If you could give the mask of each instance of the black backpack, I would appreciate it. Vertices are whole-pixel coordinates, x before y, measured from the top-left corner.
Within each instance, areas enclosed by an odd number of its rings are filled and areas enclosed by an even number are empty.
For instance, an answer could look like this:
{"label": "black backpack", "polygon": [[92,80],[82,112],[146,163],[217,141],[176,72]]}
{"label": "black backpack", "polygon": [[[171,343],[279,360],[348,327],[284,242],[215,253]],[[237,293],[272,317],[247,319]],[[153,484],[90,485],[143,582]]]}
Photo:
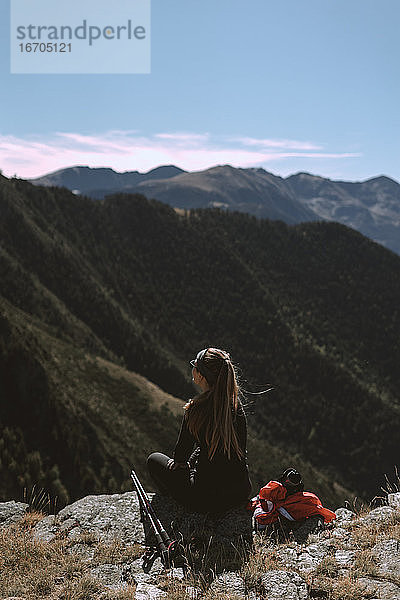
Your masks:
{"label": "black backpack", "polygon": [[304,491],[304,485],[301,474],[294,468],[288,468],[281,474],[277,481],[278,481],[286,488],[287,492],[287,497],[295,493]]}

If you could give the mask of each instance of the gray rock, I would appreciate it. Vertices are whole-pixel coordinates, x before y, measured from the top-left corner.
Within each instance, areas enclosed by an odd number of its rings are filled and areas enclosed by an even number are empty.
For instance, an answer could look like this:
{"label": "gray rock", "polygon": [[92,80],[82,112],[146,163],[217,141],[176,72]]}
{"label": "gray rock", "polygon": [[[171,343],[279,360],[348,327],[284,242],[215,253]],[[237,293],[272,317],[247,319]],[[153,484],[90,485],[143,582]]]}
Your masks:
{"label": "gray rock", "polygon": [[400,571],[400,541],[394,539],[377,542],[372,549],[372,556],[376,559],[377,563],[378,574],[385,577],[399,577]]}
{"label": "gray rock", "polygon": [[207,515],[190,512],[170,498],[155,494],[153,499],[152,504],[157,514],[167,531],[172,534],[178,532],[182,534],[185,538],[192,538],[193,535],[202,534],[206,531],[212,535],[214,539],[218,539],[224,542],[230,543],[233,539],[252,539],[252,520],[251,513],[244,508],[239,508],[233,509],[219,516],[213,515]]}
{"label": "gray rock", "polygon": [[350,539],[351,535],[350,531],[349,531],[344,528],[339,526],[340,527],[335,527],[331,533],[331,537],[340,541],[345,541]]}
{"label": "gray rock", "polygon": [[336,526],[340,526],[341,527],[344,525],[348,524],[353,520],[356,518],[356,514],[353,512],[343,507],[342,507],[335,510],[336,518],[334,522]]}
{"label": "gray rock", "polygon": [[367,523],[375,524],[379,524],[384,523],[390,521],[395,514],[396,514],[396,510],[390,506],[382,506],[372,510],[367,514],[359,519],[359,523],[369,524]]}
{"label": "gray rock", "polygon": [[164,598],[167,596],[166,592],[161,590],[154,585],[145,583],[139,583],[136,588],[135,595],[135,600],[156,600],[160,598]]}
{"label": "gray rock", "polygon": [[304,551],[317,560],[320,561],[327,556],[330,552],[333,546],[332,542],[329,540],[323,540],[313,544],[308,545],[304,550]]}
{"label": "gray rock", "polygon": [[23,518],[29,507],[29,505],[21,502],[11,501],[0,503],[0,527],[7,527],[12,524],[17,522]]}
{"label": "gray rock", "polygon": [[270,570],[260,577],[260,586],[263,594],[270,600],[307,600],[308,596],[306,581],[296,573],[289,571]]}
{"label": "gray rock", "polygon": [[[278,547],[276,551],[277,557],[282,565],[289,569],[297,568],[299,559],[301,553],[299,553],[298,549],[293,547],[284,547],[280,548]],[[307,556],[304,565],[308,562],[308,554]]]}
{"label": "gray rock", "polygon": [[[187,561],[195,571],[199,570],[220,573],[224,571],[232,571],[240,569],[253,542],[251,515],[244,507],[231,510],[221,515],[208,515],[190,512],[169,498],[156,494],[152,501],[152,505],[157,515],[172,539],[181,541]],[[153,539],[151,531],[146,526],[146,544],[153,545]]]}
{"label": "gray rock", "polygon": [[125,566],[126,579],[128,579],[133,582],[137,584],[153,584],[157,583],[158,576],[162,573],[164,569],[160,559],[157,559],[154,563],[150,572],[151,573],[145,573],[142,568],[142,559],[140,558]]}
{"label": "gray rock", "polygon": [[122,566],[118,565],[110,564],[104,564],[90,569],[90,576],[102,585],[112,590],[118,590],[122,589],[127,588],[127,583],[124,579],[123,574],[123,570]]}
{"label": "gray rock", "polygon": [[48,542],[52,541],[56,536],[59,530],[59,526],[57,525],[57,521],[55,515],[51,515],[44,518],[34,527],[32,532],[35,539],[39,541]]}
{"label": "gray rock", "polygon": [[36,538],[43,541],[50,541],[58,535],[64,535],[70,539],[76,540],[83,534],[92,534],[96,539],[108,542],[117,539],[126,544],[135,543],[142,543],[144,539],[143,527],[140,521],[140,514],[138,500],[135,492],[127,492],[123,494],[88,496],[79,500],[61,510],[56,517],[52,516],[46,517],[35,526],[33,531]]}
{"label": "gray rock", "polygon": [[339,567],[346,568],[348,568],[352,566],[354,562],[355,555],[355,551],[339,549],[335,552],[335,559]]}
{"label": "gray rock", "polygon": [[226,572],[219,575],[211,584],[210,589],[211,590],[216,593],[227,593],[239,595],[244,596],[246,592],[244,580],[237,573],[233,572]]}
{"label": "gray rock", "polygon": [[393,508],[398,509],[400,508],[400,492],[396,492],[398,493],[393,493],[388,495],[388,505]]}
{"label": "gray rock", "polygon": [[331,540],[324,540],[319,542],[309,545],[300,552],[295,548],[283,548],[277,550],[277,556],[286,568],[299,570],[302,574],[306,575],[313,571],[330,552],[332,545]]}
{"label": "gray rock", "polygon": [[400,600],[400,587],[390,582],[375,580],[367,578],[359,578],[358,582],[365,587],[365,592],[368,596],[373,595],[381,600]]}

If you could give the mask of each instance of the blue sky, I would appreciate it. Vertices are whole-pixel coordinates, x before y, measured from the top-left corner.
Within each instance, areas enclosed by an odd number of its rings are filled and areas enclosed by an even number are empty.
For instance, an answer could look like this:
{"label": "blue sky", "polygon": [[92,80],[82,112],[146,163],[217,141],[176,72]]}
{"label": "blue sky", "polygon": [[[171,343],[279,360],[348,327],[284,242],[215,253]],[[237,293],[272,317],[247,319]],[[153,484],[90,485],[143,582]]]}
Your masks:
{"label": "blue sky", "polygon": [[174,164],[188,170],[198,170],[219,164],[247,167],[260,166],[283,177],[301,170],[336,179],[361,180],[383,174],[400,181],[400,61],[399,42],[400,0],[225,0],[152,0],[152,67],[149,75],[10,75],[9,24],[10,0],[0,0],[0,166],[4,174],[31,178],[70,165],[109,166],[119,171],[132,170],[146,171],[161,164]]}

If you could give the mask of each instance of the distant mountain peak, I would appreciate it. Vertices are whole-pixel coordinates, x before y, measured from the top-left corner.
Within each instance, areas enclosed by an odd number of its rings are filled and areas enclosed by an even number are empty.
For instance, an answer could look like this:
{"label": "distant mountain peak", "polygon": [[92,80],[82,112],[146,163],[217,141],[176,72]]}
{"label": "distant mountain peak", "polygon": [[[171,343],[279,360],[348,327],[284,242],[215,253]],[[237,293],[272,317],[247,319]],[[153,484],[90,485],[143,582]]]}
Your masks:
{"label": "distant mountain peak", "polygon": [[332,181],[331,179],[317,175],[306,172],[299,172],[286,177],[288,178],[285,179],[290,180],[294,178],[297,178],[301,180],[305,180],[324,181]]}
{"label": "distant mountain peak", "polygon": [[366,183],[370,183],[372,182],[384,184],[388,184],[392,185],[393,184],[398,185],[398,182],[392,178],[389,177],[384,175],[379,175],[379,176],[371,178],[368,179],[363,182]]}
{"label": "distant mountain peak", "polygon": [[231,171],[238,172],[236,171],[240,171],[244,170],[240,168],[236,168],[229,164],[225,164],[221,165],[216,165],[207,169],[197,172],[205,172],[203,173],[212,172],[219,172],[223,171],[227,172]]}
{"label": "distant mountain peak", "polygon": [[171,165],[162,165],[154,168],[146,172],[146,176],[153,175],[157,175],[157,178],[164,178],[171,177],[180,174],[188,172],[174,165],[170,164]]}
{"label": "distant mountain peak", "polygon": [[160,170],[168,169],[175,170],[181,172],[186,172],[186,171],[175,165],[171,164],[166,164],[168,165],[160,165],[156,167],[147,172],[152,172]]}
{"label": "distant mountain peak", "polygon": [[67,187],[75,193],[90,194],[94,190],[102,189],[108,192],[123,191],[134,187],[146,180],[169,179],[186,172],[174,165],[163,165],[150,170],[146,173],[135,171],[129,171],[119,172],[109,167],[93,167],[76,165],[71,167],[60,169],[38,178],[30,179],[31,183],[37,185]]}
{"label": "distant mountain peak", "polygon": [[252,167],[247,170],[257,173],[270,173],[264,169],[265,168],[259,167]]}

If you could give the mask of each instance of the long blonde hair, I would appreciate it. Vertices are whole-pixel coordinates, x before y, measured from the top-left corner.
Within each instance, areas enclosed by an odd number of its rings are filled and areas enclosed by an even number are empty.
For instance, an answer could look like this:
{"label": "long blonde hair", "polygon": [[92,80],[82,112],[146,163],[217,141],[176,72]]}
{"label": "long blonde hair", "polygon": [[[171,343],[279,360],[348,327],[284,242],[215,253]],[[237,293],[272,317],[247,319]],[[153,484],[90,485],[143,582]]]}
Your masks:
{"label": "long blonde hair", "polygon": [[209,386],[208,390],[190,400],[184,407],[188,429],[198,441],[201,431],[204,435],[208,450],[208,456],[211,460],[220,446],[224,452],[230,459],[233,451],[239,459],[244,455],[240,447],[234,426],[234,421],[239,405],[239,388],[234,367],[231,361],[229,353],[215,348],[208,348],[204,353],[199,353],[198,358],[194,361],[194,365],[206,379]]}

